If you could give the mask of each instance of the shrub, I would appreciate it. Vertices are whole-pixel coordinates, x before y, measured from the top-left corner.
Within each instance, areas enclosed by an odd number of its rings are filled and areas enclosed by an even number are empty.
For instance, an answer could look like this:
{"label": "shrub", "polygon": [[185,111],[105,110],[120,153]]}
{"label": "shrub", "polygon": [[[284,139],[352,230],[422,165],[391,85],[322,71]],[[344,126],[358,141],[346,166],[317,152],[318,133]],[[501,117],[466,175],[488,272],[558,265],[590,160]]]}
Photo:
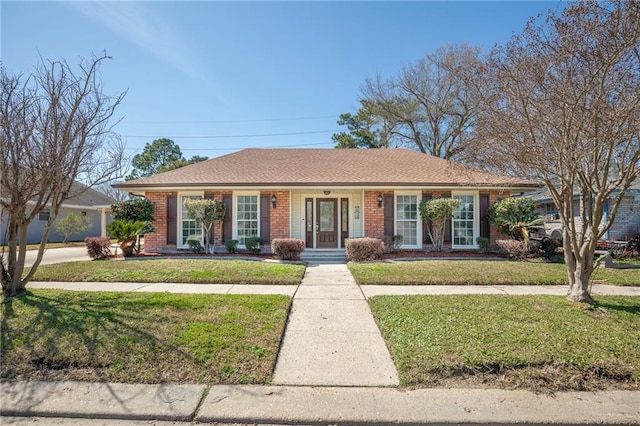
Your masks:
{"label": "shrub", "polygon": [[74,213],[70,213],[57,220],[54,226],[55,231],[63,235],[64,236],[63,243],[66,243],[70,235],[78,233],[82,233],[88,231],[92,225],[90,218],[85,215],[79,215]]}
{"label": "shrub", "polygon": [[189,248],[193,253],[198,254],[202,253],[204,252],[204,248],[200,242],[200,241],[194,239],[190,239],[186,241],[189,247]]}
{"label": "shrub", "polygon": [[499,200],[491,206],[488,212],[488,217],[491,224],[497,227],[499,231],[514,238],[525,241],[528,245],[529,239],[529,232],[538,230],[544,226],[544,218],[535,212],[535,201],[527,198],[513,197]]}
{"label": "shrub", "polygon": [[107,226],[107,230],[112,237],[117,239],[120,246],[123,252],[123,257],[128,257],[132,255],[138,237],[143,234],[149,225],[149,223],[144,221],[137,221],[133,222],[127,221],[116,220]]}
{"label": "shrub", "polygon": [[226,241],[225,242],[225,247],[227,251],[228,252],[226,253],[233,254],[237,253],[237,250],[238,240],[231,239]]}
{"label": "shrub", "polygon": [[392,237],[386,236],[382,237],[381,239],[384,245],[384,252],[387,253],[394,252],[400,249],[402,245],[404,237],[398,233]]}
{"label": "shrub", "polygon": [[456,210],[461,204],[460,200],[452,198],[434,198],[436,199],[424,200],[419,204],[420,217],[427,225],[427,231],[432,242],[434,251],[442,251],[444,246],[445,228],[447,220],[451,218]]}
{"label": "shrub", "polygon": [[[130,200],[116,203],[111,205],[113,219],[128,222],[135,222],[137,221],[150,222],[154,220],[155,205],[149,200],[143,197],[135,197]],[[143,234],[153,232],[153,228],[149,223]]]}
{"label": "shrub", "polygon": [[252,238],[247,238],[245,241],[245,247],[247,251],[248,252],[252,254],[259,254],[261,251],[261,244],[263,243],[263,239],[259,237],[250,237]]}
{"label": "shrub", "polygon": [[345,251],[346,255],[349,260],[357,262],[359,261],[374,260],[380,259],[384,251],[384,244],[382,240],[377,238],[372,238],[364,237],[366,238],[349,239],[345,240]]}
{"label": "shrub", "polygon": [[93,259],[104,259],[109,257],[112,255],[109,248],[110,244],[110,239],[107,237],[86,237],[84,241],[86,245],[88,255]]}
{"label": "shrub", "polygon": [[510,258],[515,259],[525,259],[529,251],[529,245],[523,241],[511,239],[506,240],[497,240],[496,245],[503,254]]}
{"label": "shrub", "polygon": [[273,239],[271,242],[271,247],[273,252],[279,260],[300,260],[300,253],[304,250],[305,246],[305,242],[299,239],[287,238],[281,239]]}
{"label": "shrub", "polygon": [[489,239],[485,237],[480,237],[480,236],[476,238],[476,242],[478,245],[481,252],[487,252],[489,249]]}

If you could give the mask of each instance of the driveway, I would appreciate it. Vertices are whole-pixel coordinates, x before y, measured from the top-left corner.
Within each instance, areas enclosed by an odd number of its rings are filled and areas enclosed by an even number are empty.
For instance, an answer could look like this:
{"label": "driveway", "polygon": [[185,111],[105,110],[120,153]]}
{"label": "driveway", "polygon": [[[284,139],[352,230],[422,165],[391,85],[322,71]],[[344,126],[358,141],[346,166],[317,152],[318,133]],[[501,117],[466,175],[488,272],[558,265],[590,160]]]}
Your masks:
{"label": "driveway", "polygon": [[[64,248],[48,249],[45,251],[41,265],[75,261],[86,260],[91,260],[87,253],[86,247],[66,247]],[[28,250],[26,257],[25,266],[31,266],[35,261],[37,254],[37,250]]]}

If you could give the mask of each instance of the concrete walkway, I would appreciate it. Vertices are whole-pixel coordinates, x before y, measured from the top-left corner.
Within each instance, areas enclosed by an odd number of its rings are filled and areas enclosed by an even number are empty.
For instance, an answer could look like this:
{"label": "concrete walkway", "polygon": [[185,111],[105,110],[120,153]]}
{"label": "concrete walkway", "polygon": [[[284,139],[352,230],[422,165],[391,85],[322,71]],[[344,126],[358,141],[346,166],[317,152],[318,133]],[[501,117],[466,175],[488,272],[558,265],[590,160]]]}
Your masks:
{"label": "concrete walkway", "polygon": [[398,386],[399,380],[395,367],[363,294],[345,265],[336,264],[332,265],[309,265],[302,282],[294,297],[292,308],[275,369],[273,383],[280,385],[349,386]]}

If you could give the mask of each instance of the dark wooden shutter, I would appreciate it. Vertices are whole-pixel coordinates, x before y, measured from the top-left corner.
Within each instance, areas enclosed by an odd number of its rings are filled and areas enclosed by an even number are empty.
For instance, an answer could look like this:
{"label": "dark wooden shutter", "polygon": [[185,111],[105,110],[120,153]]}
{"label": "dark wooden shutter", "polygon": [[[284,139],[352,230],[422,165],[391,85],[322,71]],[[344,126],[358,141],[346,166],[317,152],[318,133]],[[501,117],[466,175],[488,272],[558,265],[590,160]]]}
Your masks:
{"label": "dark wooden shutter", "polygon": [[385,194],[384,197],[384,236],[393,238],[395,231],[395,221],[394,198],[394,194]]}
{"label": "dark wooden shutter", "polygon": [[[423,221],[422,226],[423,244],[431,244],[431,237],[430,239],[427,227],[428,229],[428,221]],[[425,201],[431,200],[433,198],[431,193],[423,193],[423,197],[422,200]]]}
{"label": "dark wooden shutter", "polygon": [[233,239],[232,231],[233,225],[233,210],[232,195],[223,195],[222,202],[225,207],[225,214],[223,219],[222,234],[222,238],[223,242]]}
{"label": "dark wooden shutter", "polygon": [[169,245],[177,244],[177,194],[167,194],[166,205],[167,209],[166,214],[166,243]]}
{"label": "dark wooden shutter", "polygon": [[264,243],[267,244],[270,242],[270,198],[269,194],[261,194],[260,197],[260,238],[262,238]]}
{"label": "dark wooden shutter", "polygon": [[[445,226],[445,231],[444,242],[447,243],[451,243],[452,241],[452,220],[448,219]],[[451,192],[443,192],[442,194],[441,192],[441,197],[446,198],[451,198],[452,195]]]}
{"label": "dark wooden shutter", "polygon": [[490,238],[490,227],[488,215],[490,204],[489,194],[481,193],[479,197],[480,207],[479,205],[480,217],[480,236],[486,238]]}

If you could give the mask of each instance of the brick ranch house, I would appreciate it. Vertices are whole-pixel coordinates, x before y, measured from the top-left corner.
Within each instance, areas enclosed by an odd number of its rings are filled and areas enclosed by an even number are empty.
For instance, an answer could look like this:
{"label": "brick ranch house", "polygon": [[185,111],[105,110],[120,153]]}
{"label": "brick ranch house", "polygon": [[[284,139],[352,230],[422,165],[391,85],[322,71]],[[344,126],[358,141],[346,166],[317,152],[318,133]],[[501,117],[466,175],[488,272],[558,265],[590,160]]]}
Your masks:
{"label": "brick ranch house", "polygon": [[154,233],[145,235],[145,249],[154,252],[167,252],[188,248],[187,240],[202,237],[200,226],[186,216],[183,206],[185,200],[192,197],[218,199],[226,205],[225,221],[215,224],[214,235],[217,245],[229,239],[238,240],[241,248],[248,237],[262,237],[266,247],[273,238],[297,238],[305,241],[307,249],[341,249],[346,238],[403,235],[403,249],[420,249],[430,241],[420,217],[418,206],[421,200],[436,197],[455,197],[463,202],[447,228],[448,245],[453,249],[477,249],[476,237],[482,236],[494,241],[498,238],[498,231],[490,226],[486,217],[489,206],[498,199],[538,188],[536,184],[486,172],[406,149],[246,149],[237,152],[156,175],[113,185],[118,189],[142,195],[156,205]]}

